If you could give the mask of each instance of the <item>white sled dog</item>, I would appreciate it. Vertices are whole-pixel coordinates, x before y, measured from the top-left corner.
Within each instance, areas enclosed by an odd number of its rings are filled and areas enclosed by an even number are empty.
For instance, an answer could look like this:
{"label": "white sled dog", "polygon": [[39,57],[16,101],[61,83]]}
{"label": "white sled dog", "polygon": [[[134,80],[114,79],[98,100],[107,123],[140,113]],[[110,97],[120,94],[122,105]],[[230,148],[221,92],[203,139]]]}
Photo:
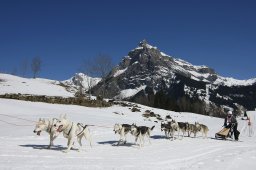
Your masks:
{"label": "white sled dog", "polygon": [[[147,136],[149,142],[151,145],[150,138],[150,134],[152,130],[153,130],[155,126],[152,126],[151,128],[144,126],[137,126],[134,124],[132,124],[131,127],[131,133],[134,137],[135,135],[135,144],[137,144],[138,137],[140,141],[139,146],[141,149],[141,146],[144,146],[144,137]],[[143,141],[143,145],[142,143]]]}
{"label": "white sled dog", "polygon": [[80,151],[82,147],[82,145],[81,141],[84,136],[85,138],[85,139],[89,141],[91,147],[92,147],[91,140],[91,136],[87,125],[84,126],[80,123],[76,123],[72,122],[66,118],[66,114],[63,118],[62,116],[54,125],[54,126],[58,132],[63,132],[63,136],[68,139],[67,147],[68,145],[68,147],[64,152],[69,152],[76,139],[79,144],[79,146],[80,146],[78,151]]}
{"label": "white sled dog", "polygon": [[124,145],[125,143],[126,145],[127,139],[126,137],[127,135],[131,130],[131,125],[127,124],[115,124],[114,126],[114,130],[112,130],[116,133],[114,134],[118,133],[120,136],[120,138],[117,145],[121,145],[120,144],[122,141]]}
{"label": "white sled dog", "polygon": [[56,118],[50,119],[42,119],[40,118],[38,122],[37,121],[36,126],[33,132],[36,133],[39,137],[42,131],[47,131],[45,132],[49,133],[50,137],[50,142],[48,146],[48,149],[50,149],[52,145],[53,147],[53,142],[57,137],[59,134],[55,129],[53,126],[57,121],[57,119]]}

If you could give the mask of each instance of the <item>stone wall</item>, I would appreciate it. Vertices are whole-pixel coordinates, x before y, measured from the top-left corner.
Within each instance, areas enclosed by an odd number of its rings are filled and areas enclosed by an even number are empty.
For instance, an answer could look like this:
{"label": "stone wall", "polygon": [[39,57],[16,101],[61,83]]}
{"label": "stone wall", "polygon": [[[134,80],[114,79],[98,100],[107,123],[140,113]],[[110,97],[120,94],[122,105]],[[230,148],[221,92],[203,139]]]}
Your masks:
{"label": "stone wall", "polygon": [[22,100],[27,101],[38,102],[42,102],[54,104],[64,104],[77,105],[89,107],[108,107],[112,105],[112,104],[103,100],[89,100],[85,98],[79,97],[69,97],[67,98],[55,96],[36,95],[17,94],[2,94],[4,95],[0,95],[0,98],[11,99]]}

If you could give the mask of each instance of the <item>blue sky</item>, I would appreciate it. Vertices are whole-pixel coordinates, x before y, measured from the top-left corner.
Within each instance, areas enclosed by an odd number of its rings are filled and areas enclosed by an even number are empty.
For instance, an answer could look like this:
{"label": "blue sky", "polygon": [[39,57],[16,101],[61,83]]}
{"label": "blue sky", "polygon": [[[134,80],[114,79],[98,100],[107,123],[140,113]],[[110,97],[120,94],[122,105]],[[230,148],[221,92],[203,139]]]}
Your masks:
{"label": "blue sky", "polygon": [[0,71],[9,73],[15,72],[19,75],[21,64],[25,60],[30,61],[34,57],[39,56],[43,63],[40,77],[60,80],[67,79],[76,73],[84,60],[88,58],[92,58],[100,54],[106,54],[112,57],[116,65],[132,49],[136,47],[141,40],[146,39],[151,44],[158,47],[162,51],[175,57],[180,58],[196,65],[206,65],[212,68],[221,75],[241,79],[256,78],[256,2],[248,0],[174,0],[141,1],[135,0],[124,1],[118,0],[76,0],[72,1],[60,0],[0,0]]}

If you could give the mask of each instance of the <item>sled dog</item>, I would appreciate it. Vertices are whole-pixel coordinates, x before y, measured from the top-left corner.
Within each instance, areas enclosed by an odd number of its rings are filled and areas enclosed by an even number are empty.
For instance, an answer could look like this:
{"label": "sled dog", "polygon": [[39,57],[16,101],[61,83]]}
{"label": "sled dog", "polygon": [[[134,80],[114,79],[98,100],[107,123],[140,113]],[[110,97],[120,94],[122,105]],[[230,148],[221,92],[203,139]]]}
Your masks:
{"label": "sled dog", "polygon": [[135,135],[135,144],[137,144],[138,137],[140,141],[139,146],[141,149],[141,146],[144,146],[144,139],[145,135],[147,137],[150,144],[151,144],[150,139],[150,134],[152,130],[153,130],[155,126],[152,126],[151,128],[144,126],[137,126],[134,124],[132,124],[131,127],[131,133],[134,137]]}
{"label": "sled dog", "polygon": [[207,135],[209,130],[207,126],[203,124],[199,124],[198,122],[195,122],[195,124],[197,132],[201,132],[203,137],[206,138],[207,138]]}
{"label": "sled dog", "polygon": [[[170,133],[172,137],[172,140],[174,140],[174,137],[175,131],[179,131],[179,126],[177,122],[173,119],[170,123],[169,121],[170,127]],[[178,139],[179,137],[179,132],[178,134]]]}
{"label": "sled dog", "polygon": [[79,150],[77,151],[80,151],[82,147],[82,145],[81,141],[84,136],[85,138],[85,139],[89,141],[91,147],[92,147],[91,142],[91,137],[88,126],[86,125],[84,126],[80,123],[71,122],[71,121],[66,118],[66,114],[65,116],[60,118],[54,125],[54,126],[58,132],[63,132],[63,136],[68,139],[67,147],[68,145],[68,147],[64,152],[69,152],[76,139],[79,144]]}
{"label": "sled dog", "polygon": [[171,128],[169,122],[161,122],[161,131],[164,131],[165,133],[166,138],[169,138],[170,136],[170,132]]}
{"label": "sled dog", "polygon": [[175,131],[179,131],[179,126],[177,122],[173,119],[172,120],[164,124],[161,124],[161,130],[164,130],[166,135],[168,138],[172,138],[173,141],[174,139],[174,137]]}
{"label": "sled dog", "polygon": [[189,138],[192,132],[194,135],[194,137],[196,137],[197,129],[195,125],[196,124],[192,124],[188,123],[188,136]]}
{"label": "sled dog", "polygon": [[114,126],[114,130],[113,130],[115,133],[116,134],[118,133],[120,136],[120,138],[117,145],[121,145],[120,144],[122,141],[125,145],[127,141],[126,135],[127,137],[127,135],[131,130],[131,125],[127,124],[115,124]]}
{"label": "sled dog", "polygon": [[183,138],[185,133],[186,133],[187,130],[188,132],[188,125],[189,127],[188,122],[178,122],[179,130],[178,135],[178,137],[181,130],[182,134],[182,138]]}
{"label": "sled dog", "polygon": [[57,137],[59,134],[55,129],[53,126],[56,122],[57,120],[56,118],[50,119],[43,119],[39,118],[38,123],[37,121],[36,126],[33,132],[37,134],[39,137],[42,131],[46,131],[50,136],[50,142],[48,146],[48,149],[50,149],[52,145],[53,147],[53,142]]}

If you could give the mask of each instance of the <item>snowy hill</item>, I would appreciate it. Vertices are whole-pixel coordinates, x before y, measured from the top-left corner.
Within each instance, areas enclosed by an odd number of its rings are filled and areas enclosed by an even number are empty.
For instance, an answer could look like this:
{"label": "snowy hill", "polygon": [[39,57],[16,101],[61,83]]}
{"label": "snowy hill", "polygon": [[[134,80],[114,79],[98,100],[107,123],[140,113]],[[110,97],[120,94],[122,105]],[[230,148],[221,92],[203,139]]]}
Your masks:
{"label": "snowy hill", "polygon": [[127,56],[124,57],[118,66],[113,69],[107,77],[104,85],[103,82],[98,83],[93,89],[94,93],[98,94],[105,89],[107,97],[132,101],[154,107],[162,108],[179,111],[186,111],[209,115],[220,116],[224,115],[224,108],[231,108],[235,109],[238,115],[246,109],[252,109],[256,108],[256,79],[242,80],[238,80],[233,78],[229,78],[218,75],[213,69],[206,66],[196,66],[184,60],[170,56],[162,52],[157,48],[150,45],[145,41],[140,42],[138,47],[130,51]]}
{"label": "snowy hill", "polygon": [[101,79],[99,78],[94,78],[87,76],[82,73],[78,73],[74,76],[71,78],[67,80],[61,81],[52,80],[39,78],[34,79],[30,78],[24,78],[7,74],[1,74],[0,72],[0,94],[4,94],[8,93],[19,94],[17,93],[23,94],[40,95],[53,96],[70,97],[74,97],[74,95],[81,86],[84,90],[88,90],[88,86],[94,87]]}
{"label": "snowy hill", "polygon": [[46,79],[36,78],[37,79],[27,78],[22,78],[20,77],[7,74],[0,74],[0,94],[10,93],[14,93],[19,94],[17,93],[24,94],[38,95],[55,96],[71,97],[75,95],[74,94],[67,91],[64,87],[60,86],[60,82],[58,81]]}
{"label": "snowy hill", "polygon": [[[256,142],[256,134],[248,138],[247,122],[240,119],[238,127],[241,133],[240,138],[241,142],[214,140],[213,138],[215,133],[221,129],[223,124],[223,119],[210,117],[191,113],[179,113],[160,109],[156,109],[140,105],[141,113],[131,111],[128,107],[114,106],[107,108],[92,108],[70,105],[63,105],[29,102],[5,99],[0,99],[0,106],[1,110],[0,119],[0,169],[32,170],[33,169],[41,170],[50,169],[62,170],[79,169],[102,169],[106,170],[115,169],[152,170],[150,169],[193,170],[201,169],[208,170],[225,169],[240,170],[242,169],[251,170],[255,169],[256,151],[255,140]],[[91,149],[85,140],[82,141],[84,149],[80,152],[72,150],[68,153],[61,152],[66,148],[67,141],[61,134],[54,142],[55,146],[52,150],[46,149],[49,141],[49,136],[44,132],[39,136],[33,133],[35,121],[40,118],[53,118],[66,113],[71,120],[91,125],[97,125],[89,127],[93,140],[93,145]],[[145,121],[141,114],[146,110],[150,110],[162,116],[170,115],[178,121],[187,121],[191,123],[197,121],[208,126],[210,131],[207,139],[203,139],[200,132],[197,138],[189,137],[185,137],[181,140],[177,139],[177,133],[174,141],[169,140],[164,138],[164,133],[160,129],[160,124],[153,121]],[[127,145],[117,146],[112,146],[118,141],[119,136],[113,133],[113,125],[116,123],[136,123],[137,125],[156,126],[151,135],[151,145],[145,139],[145,146],[140,149],[137,145],[134,145],[134,137],[129,134]],[[250,115],[254,115],[252,118],[254,131],[255,129],[255,112],[250,112]]]}

